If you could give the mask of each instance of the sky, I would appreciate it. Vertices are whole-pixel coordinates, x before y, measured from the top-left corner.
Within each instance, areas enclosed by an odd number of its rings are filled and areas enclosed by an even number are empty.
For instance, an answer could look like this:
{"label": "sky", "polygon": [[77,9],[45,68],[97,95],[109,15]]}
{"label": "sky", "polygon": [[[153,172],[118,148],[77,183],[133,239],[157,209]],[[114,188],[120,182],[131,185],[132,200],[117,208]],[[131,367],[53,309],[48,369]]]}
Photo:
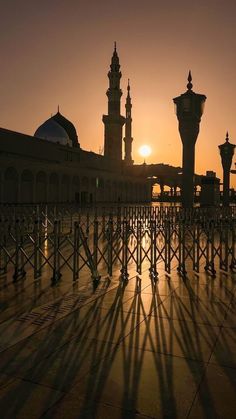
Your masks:
{"label": "sky", "polygon": [[[133,110],[133,158],[136,164],[144,162],[138,151],[140,145],[147,144],[153,149],[151,155],[146,159],[146,163],[162,163],[178,166],[182,165],[182,146],[172,99],[186,90],[188,70],[192,71],[194,92],[207,95],[204,113],[196,146],[195,172],[201,174],[213,169],[222,180],[222,172],[218,145],[224,143],[227,129],[231,142],[236,144],[236,4],[235,0],[86,0],[0,0],[0,25],[1,29],[0,44],[1,57],[0,72],[0,126],[8,129],[33,135],[38,126],[56,112],[59,104],[61,113],[75,124],[82,149],[98,152],[104,141],[104,129],[101,116],[107,113],[107,103],[108,73],[114,42],[116,41],[122,72],[121,87],[123,91],[122,102],[122,112],[124,116],[127,81],[130,77]],[[236,175],[231,175],[231,186],[236,187]]]}

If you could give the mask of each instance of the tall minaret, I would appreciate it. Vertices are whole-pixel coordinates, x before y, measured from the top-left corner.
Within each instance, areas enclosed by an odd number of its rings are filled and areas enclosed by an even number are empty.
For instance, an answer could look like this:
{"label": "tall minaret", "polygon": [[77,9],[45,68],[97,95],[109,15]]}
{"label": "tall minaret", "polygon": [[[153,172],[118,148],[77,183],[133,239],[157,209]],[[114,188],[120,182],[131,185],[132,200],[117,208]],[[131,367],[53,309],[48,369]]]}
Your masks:
{"label": "tall minaret", "polygon": [[129,166],[133,164],[132,155],[132,144],[133,140],[132,135],[132,118],[131,114],[132,106],[130,94],[130,88],[129,79],[128,82],[127,91],[126,106],[125,104],[126,112],[125,133],[124,141],[125,145],[125,157],[124,159],[125,165]]}
{"label": "tall minaret", "polygon": [[108,75],[109,81],[109,87],[106,93],[108,98],[108,115],[103,115],[103,122],[105,126],[104,143],[104,155],[107,157],[120,162],[122,161],[122,128],[125,122],[125,118],[120,114],[120,101],[122,94],[120,87],[120,80],[122,76],[120,69],[119,58],[116,49],[116,44],[115,42],[114,50]]}

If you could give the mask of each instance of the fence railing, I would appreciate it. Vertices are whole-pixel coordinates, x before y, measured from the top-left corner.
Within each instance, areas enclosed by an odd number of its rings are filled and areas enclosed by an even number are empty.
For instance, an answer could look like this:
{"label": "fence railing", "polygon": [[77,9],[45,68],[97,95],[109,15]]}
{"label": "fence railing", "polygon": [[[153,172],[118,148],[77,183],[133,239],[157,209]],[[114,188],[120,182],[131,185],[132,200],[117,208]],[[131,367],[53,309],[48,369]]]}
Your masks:
{"label": "fence railing", "polygon": [[131,269],[139,274],[145,269],[149,269],[152,278],[158,278],[158,270],[162,267],[169,275],[173,269],[177,269],[181,275],[186,275],[189,269],[199,273],[201,266],[214,276],[218,268],[224,271],[236,269],[236,256],[235,252],[236,240],[236,220],[233,210],[211,211],[181,211],[175,207],[156,211],[149,207],[119,207],[108,211],[94,210],[90,212],[73,212],[69,210],[61,212],[61,219],[54,218],[56,212],[42,211],[27,216],[24,212],[19,217],[3,214],[0,223],[0,273],[5,275],[11,271],[14,281],[24,276],[30,268],[33,272],[35,279],[41,277],[45,271],[50,273],[53,282],[58,281],[62,275],[69,277],[74,281],[79,279],[81,272],[86,269],[90,272],[92,279],[96,281],[103,275],[113,276],[114,271],[120,271],[120,275],[124,280],[128,279]]}

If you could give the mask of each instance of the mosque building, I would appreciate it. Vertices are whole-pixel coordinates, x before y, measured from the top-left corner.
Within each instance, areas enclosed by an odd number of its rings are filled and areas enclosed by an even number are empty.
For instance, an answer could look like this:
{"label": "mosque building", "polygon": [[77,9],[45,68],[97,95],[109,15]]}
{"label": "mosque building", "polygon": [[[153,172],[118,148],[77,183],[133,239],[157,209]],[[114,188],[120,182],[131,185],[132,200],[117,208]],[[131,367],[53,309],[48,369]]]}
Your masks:
{"label": "mosque building", "polygon": [[[121,116],[121,100],[122,92],[120,86],[121,74],[118,54],[115,46],[108,75],[109,81],[109,87],[107,91],[108,103],[108,110],[107,115],[103,115],[104,131],[104,155],[86,151],[81,148],[76,130],[72,122],[63,116],[59,111],[36,129],[34,136],[12,131],[4,128],[0,128],[0,203],[9,203],[77,202],[83,204],[119,202],[146,202],[151,200],[151,188],[142,172],[138,173],[134,169],[132,157],[132,127],[130,86],[128,83],[126,103],[126,116]],[[124,143],[125,154],[123,159],[122,148]],[[123,126],[125,130],[125,135],[123,139]]]}

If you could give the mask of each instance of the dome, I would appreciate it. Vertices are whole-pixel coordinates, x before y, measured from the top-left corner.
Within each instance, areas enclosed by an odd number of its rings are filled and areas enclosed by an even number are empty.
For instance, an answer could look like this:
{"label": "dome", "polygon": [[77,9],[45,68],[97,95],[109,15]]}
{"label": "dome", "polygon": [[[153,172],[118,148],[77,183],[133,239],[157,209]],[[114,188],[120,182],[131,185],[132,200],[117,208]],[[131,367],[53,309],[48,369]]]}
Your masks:
{"label": "dome", "polygon": [[53,117],[52,115],[52,119],[56,122],[61,126],[62,126],[67,133],[69,137],[72,142],[73,146],[77,146],[79,144],[78,142],[78,138],[77,133],[75,127],[72,122],[71,122],[60,113],[58,109],[58,111]]}
{"label": "dome", "polygon": [[56,143],[59,143],[63,145],[67,145],[72,146],[72,142],[69,137],[65,129],[51,117],[51,118],[45,121],[35,132],[34,136],[41,139]]}

